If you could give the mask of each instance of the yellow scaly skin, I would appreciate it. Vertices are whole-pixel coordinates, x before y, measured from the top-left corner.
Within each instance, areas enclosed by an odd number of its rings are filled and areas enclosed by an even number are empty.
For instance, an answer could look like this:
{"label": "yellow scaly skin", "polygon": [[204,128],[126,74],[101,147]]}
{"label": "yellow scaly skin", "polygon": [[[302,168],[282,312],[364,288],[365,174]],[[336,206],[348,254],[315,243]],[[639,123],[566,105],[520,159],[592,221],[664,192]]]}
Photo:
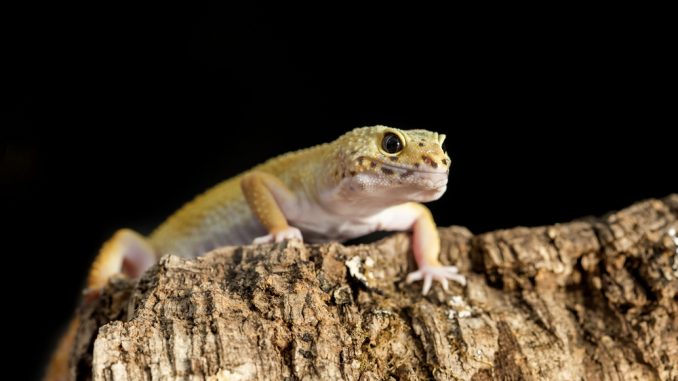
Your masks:
{"label": "yellow scaly skin", "polygon": [[[103,247],[93,264],[88,281],[90,299],[116,273],[122,272],[132,277],[138,277],[161,256],[167,254],[194,257],[220,246],[283,241],[287,239],[303,239],[310,242],[351,239],[379,230],[413,231],[413,255],[419,268],[407,277],[408,282],[424,279],[423,294],[428,293],[433,280],[438,280],[446,290],[450,279],[465,285],[465,278],[452,266],[442,266],[438,260],[440,245],[436,226],[428,209],[420,203],[438,199],[445,192],[451,162],[442,146],[445,135],[423,130],[401,130],[384,126],[356,128],[333,142],[279,156],[217,185],[184,206],[164,222],[147,239],[127,229],[120,230]],[[51,368],[68,368],[59,362],[66,356],[55,356]],[[59,380],[48,372],[47,380]]]}

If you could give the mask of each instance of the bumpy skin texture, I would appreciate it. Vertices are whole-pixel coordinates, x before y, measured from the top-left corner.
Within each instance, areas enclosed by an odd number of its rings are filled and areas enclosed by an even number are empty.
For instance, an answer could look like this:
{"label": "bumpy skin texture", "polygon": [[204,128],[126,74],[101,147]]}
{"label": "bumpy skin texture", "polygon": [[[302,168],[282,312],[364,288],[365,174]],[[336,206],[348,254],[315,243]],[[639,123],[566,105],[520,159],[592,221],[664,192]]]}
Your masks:
{"label": "bumpy skin texture", "polygon": [[419,269],[408,276],[408,282],[423,280],[423,294],[428,292],[434,280],[438,280],[446,290],[450,279],[465,285],[465,278],[452,266],[442,266],[438,260],[440,245],[437,229],[429,210],[420,203],[438,199],[445,193],[451,161],[442,146],[446,135],[424,130],[401,130],[384,126],[356,128],[333,142],[286,154],[272,159],[240,175],[220,183],[184,206],[162,224],[146,239],[127,229],[121,230],[103,246],[91,269],[88,283],[89,297],[95,296],[111,275],[119,271],[136,278],[165,253],[193,258],[219,246],[275,242],[290,239],[301,239],[311,242],[352,239],[379,230],[411,230],[413,234],[413,252]]}

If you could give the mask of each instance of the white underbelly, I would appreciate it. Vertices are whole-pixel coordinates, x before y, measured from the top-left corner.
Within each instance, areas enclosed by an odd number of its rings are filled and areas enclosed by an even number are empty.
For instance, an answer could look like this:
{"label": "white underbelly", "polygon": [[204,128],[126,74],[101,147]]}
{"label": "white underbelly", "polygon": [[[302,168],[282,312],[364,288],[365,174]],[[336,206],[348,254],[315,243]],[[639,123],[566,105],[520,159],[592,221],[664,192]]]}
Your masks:
{"label": "white underbelly", "polygon": [[290,221],[290,225],[300,229],[305,241],[315,243],[319,243],[331,241],[343,241],[363,236],[371,233],[377,230],[377,226],[368,219],[363,218],[361,219],[354,218],[350,219],[333,216],[322,213],[316,213],[314,218],[311,213],[307,213],[301,218]]}

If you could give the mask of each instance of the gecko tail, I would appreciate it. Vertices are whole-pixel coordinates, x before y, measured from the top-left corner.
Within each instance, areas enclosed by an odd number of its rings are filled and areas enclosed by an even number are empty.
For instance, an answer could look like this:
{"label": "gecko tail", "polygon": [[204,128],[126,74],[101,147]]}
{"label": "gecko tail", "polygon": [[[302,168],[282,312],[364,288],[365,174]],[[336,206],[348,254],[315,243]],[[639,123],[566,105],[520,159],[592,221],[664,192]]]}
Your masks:
{"label": "gecko tail", "polygon": [[[144,237],[129,229],[120,229],[102,247],[93,262],[88,275],[83,301],[85,305],[96,299],[102,289],[113,275],[121,273],[131,278],[138,278],[150,267],[156,262],[155,252],[151,246]],[[75,343],[80,323],[77,314],[61,338],[46,370],[43,381],[63,381],[73,379],[74,375],[69,359]]]}
{"label": "gecko tail", "polygon": [[69,364],[69,359],[79,326],[79,320],[76,315],[71,321],[66,332],[63,335],[59,341],[57,348],[53,354],[51,359],[48,365],[42,381],[65,381],[73,379],[75,375],[71,371]]}

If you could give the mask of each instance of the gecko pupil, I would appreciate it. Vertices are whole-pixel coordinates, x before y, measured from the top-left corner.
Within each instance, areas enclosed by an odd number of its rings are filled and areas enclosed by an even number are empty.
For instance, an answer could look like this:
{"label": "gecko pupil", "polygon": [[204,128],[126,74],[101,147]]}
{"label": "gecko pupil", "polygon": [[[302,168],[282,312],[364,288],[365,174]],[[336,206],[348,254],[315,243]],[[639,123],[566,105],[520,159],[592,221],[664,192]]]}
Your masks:
{"label": "gecko pupil", "polygon": [[399,137],[392,133],[387,133],[384,137],[382,141],[382,148],[387,152],[393,154],[399,152],[403,149],[403,145]]}

